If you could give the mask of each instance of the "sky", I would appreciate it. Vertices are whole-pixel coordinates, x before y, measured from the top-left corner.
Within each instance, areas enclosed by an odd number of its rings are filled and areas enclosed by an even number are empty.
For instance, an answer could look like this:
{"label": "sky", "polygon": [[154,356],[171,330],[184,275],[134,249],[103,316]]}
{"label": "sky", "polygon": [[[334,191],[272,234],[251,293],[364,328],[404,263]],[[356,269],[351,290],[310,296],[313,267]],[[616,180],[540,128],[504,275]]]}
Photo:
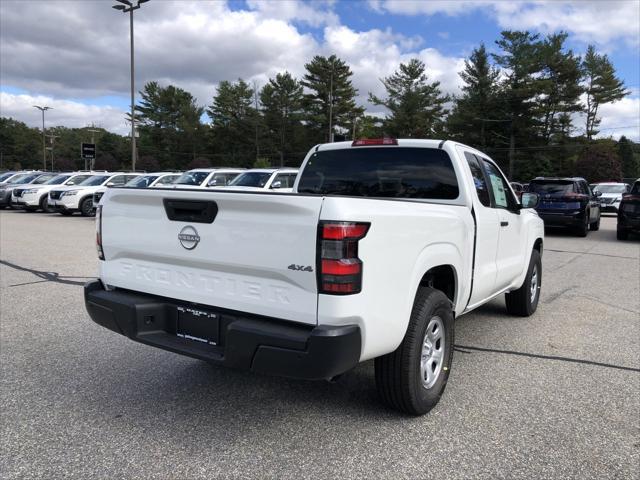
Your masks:
{"label": "sky", "polygon": [[[384,94],[380,79],[393,73],[400,63],[416,57],[425,62],[430,80],[440,81],[443,92],[457,94],[462,83],[458,74],[472,50],[483,41],[490,52],[497,52],[495,41],[503,29],[525,29],[542,34],[565,31],[569,34],[567,44],[576,54],[583,54],[590,43],[608,55],[632,95],[602,108],[601,136],[626,136],[640,141],[640,0],[562,1],[448,0],[444,1],[382,0],[323,0],[307,1],[285,0],[150,0],[135,12],[135,44],[136,90],[140,90],[145,82],[155,80],[164,85],[172,84],[191,92],[202,106],[210,104],[220,81],[241,78],[261,86],[277,73],[285,70],[301,78],[305,64],[315,55],[335,54],[350,64],[361,104],[371,113],[381,115],[384,111],[367,103],[368,93]],[[46,113],[47,125],[82,127],[93,124],[126,135],[125,111],[129,108],[129,16],[110,8],[116,2],[108,0],[0,0],[0,113],[39,127],[42,115],[32,105],[46,105],[54,108]],[[578,118],[575,125],[579,134],[584,122]]]}

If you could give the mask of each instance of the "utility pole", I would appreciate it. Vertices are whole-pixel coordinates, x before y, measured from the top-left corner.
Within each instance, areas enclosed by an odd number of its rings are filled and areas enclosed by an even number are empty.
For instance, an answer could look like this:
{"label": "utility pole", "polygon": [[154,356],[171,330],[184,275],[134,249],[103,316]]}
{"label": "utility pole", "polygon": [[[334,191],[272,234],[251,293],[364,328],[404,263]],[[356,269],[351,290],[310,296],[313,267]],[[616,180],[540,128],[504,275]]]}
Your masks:
{"label": "utility pole", "polygon": [[[95,147],[95,133],[100,133],[100,130],[94,129],[93,128],[86,131],[91,132],[91,142]],[[97,148],[95,148],[94,152],[94,158],[90,161],[89,170],[93,171],[94,167],[95,159],[97,155]],[[87,170],[87,161],[85,158],[85,170]],[[94,126],[93,124],[92,127]]]}
{"label": "utility pole", "polygon": [[334,66],[333,58],[331,64],[330,81],[329,104],[329,143],[333,143],[333,117],[332,119],[333,113],[333,88]]}
{"label": "utility pole", "polygon": [[136,147],[135,124],[135,86],[134,63],[134,32],[133,11],[139,9],[142,3],[145,3],[149,0],[138,0],[134,6],[131,0],[115,0],[122,5],[115,5],[111,8],[130,14],[130,62],[131,84],[131,119],[132,165],[132,171],[135,171],[136,165]]}
{"label": "utility pole", "polygon": [[45,120],[44,115],[45,111],[52,109],[52,107],[35,105],[32,107],[39,109],[42,113],[42,138],[43,160],[43,170],[47,171],[46,170],[46,149],[45,134],[46,136],[45,129]]}
{"label": "utility pole", "polygon": [[[50,145],[49,149],[51,152],[51,170],[53,173],[54,169],[54,145],[55,139],[60,138],[59,136],[55,135],[47,135],[47,137],[50,141]],[[45,169],[46,171],[46,166]]]}

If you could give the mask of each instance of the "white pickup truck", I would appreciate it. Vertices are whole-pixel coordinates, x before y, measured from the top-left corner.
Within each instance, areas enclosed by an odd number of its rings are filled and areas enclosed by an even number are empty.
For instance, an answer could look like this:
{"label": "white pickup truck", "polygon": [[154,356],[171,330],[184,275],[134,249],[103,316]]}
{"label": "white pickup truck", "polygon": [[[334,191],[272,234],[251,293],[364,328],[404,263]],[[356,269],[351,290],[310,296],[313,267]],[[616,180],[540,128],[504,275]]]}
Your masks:
{"label": "white pickup truck", "polygon": [[455,318],[506,292],[507,311],[525,317],[535,312],[540,295],[544,225],[533,209],[538,195],[525,193],[519,203],[498,166],[480,151],[451,141],[382,139],[319,145],[308,152],[292,193],[109,188],[98,208],[97,231],[100,279],[85,285],[85,305],[94,322],[141,343],[228,366],[296,378],[332,379],[368,359],[375,359],[376,382],[382,400],[390,406],[413,415],[426,413],[437,403],[445,387],[452,363]]}

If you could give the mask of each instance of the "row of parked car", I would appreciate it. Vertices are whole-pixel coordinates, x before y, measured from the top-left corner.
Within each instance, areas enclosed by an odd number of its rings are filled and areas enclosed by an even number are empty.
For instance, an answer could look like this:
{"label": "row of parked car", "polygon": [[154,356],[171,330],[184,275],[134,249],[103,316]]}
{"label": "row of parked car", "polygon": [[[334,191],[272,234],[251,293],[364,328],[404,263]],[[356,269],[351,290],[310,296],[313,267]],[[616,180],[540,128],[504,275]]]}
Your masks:
{"label": "row of parked car", "polygon": [[519,197],[524,192],[535,192],[541,197],[536,209],[546,226],[557,227],[563,227],[571,229],[584,238],[590,230],[599,230],[601,213],[606,212],[616,213],[618,217],[617,236],[618,240],[626,240],[631,232],[640,233],[640,178],[635,182],[633,187],[626,183],[608,182],[590,184],[582,177],[537,177],[526,184],[512,183],[512,187]]}
{"label": "row of parked car", "polygon": [[[115,186],[137,188],[220,188],[236,190],[277,190],[283,192],[291,192],[298,173],[298,169],[275,169],[202,168],[181,172],[166,171],[151,173],[127,172],[85,171],[58,174],[38,171],[6,172],[0,175],[0,208],[11,206],[33,211],[56,212],[67,216],[77,212],[84,216],[95,215],[95,208],[107,188]],[[640,178],[632,187],[627,184],[610,182],[590,184],[582,177],[537,177],[527,184],[511,183],[512,188],[519,198],[525,191],[536,193],[541,197],[536,209],[546,226],[567,228],[584,237],[591,231],[599,230],[601,212],[613,212],[618,214],[617,238],[621,240],[627,239],[630,233],[640,233]]]}
{"label": "row of parked car", "polygon": [[268,169],[204,168],[180,172],[167,171],[151,173],[128,172],[85,171],[58,173],[35,171],[7,172],[0,174],[0,207],[24,208],[29,211],[57,212],[64,215],[71,215],[77,212],[84,216],[91,216],[95,214],[95,207],[108,187],[150,188],[220,188],[240,190],[268,190],[291,191],[298,171],[294,169]]}

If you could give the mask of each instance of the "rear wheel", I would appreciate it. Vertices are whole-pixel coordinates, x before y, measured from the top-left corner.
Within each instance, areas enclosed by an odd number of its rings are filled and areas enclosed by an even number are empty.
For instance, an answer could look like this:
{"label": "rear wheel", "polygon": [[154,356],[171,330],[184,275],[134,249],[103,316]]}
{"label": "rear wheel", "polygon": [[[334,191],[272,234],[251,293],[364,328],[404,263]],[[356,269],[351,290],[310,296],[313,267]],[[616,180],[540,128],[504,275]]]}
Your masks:
{"label": "rear wheel", "polygon": [[600,215],[598,215],[598,219],[594,222],[590,224],[590,230],[594,231],[598,231],[600,227],[600,223],[601,219]]}
{"label": "rear wheel", "polygon": [[577,227],[576,234],[580,237],[586,237],[588,233],[589,229],[589,219],[590,215],[588,211],[586,212],[585,213],[585,217],[584,221],[581,226]]}
{"label": "rear wheel", "polygon": [[93,201],[91,197],[87,197],[81,201],[80,207],[80,211],[81,215],[86,217],[89,216],[94,216],[93,209]]}
{"label": "rear wheel", "polygon": [[375,359],[376,385],[382,401],[390,407],[412,415],[421,415],[426,413],[437,404],[446,386],[452,362],[454,335],[454,317],[450,301],[443,292],[429,287],[421,287],[417,293],[406,334],[400,346],[393,352]]}
{"label": "rear wheel", "polygon": [[625,230],[617,228],[617,239],[620,240],[627,240],[628,238],[628,232]]}
{"label": "rear wheel", "polygon": [[509,314],[524,317],[532,315],[536,310],[538,304],[541,286],[542,274],[542,267],[540,253],[534,249],[531,255],[529,267],[523,284],[520,288],[505,295],[506,307]]}

